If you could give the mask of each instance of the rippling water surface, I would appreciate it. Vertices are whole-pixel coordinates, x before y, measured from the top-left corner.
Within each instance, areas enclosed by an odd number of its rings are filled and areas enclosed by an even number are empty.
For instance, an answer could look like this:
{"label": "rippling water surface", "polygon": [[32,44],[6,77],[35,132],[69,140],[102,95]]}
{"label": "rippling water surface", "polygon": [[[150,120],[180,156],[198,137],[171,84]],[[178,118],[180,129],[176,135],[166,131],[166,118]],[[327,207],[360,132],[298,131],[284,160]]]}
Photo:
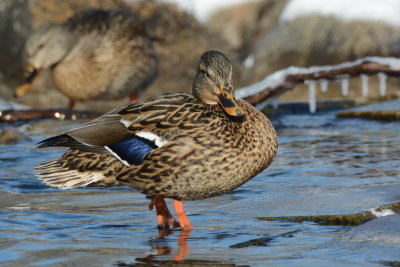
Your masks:
{"label": "rippling water surface", "polygon": [[[281,221],[270,222],[262,221],[257,217],[276,216],[330,214],[350,214],[398,201],[400,197],[400,123],[385,123],[351,119],[336,119],[334,114],[294,115],[281,117],[273,122],[278,131],[280,144],[277,158],[269,168],[246,184],[230,194],[200,201],[186,202],[186,210],[194,228],[190,233],[178,231],[159,232],[155,226],[156,220],[154,212],[148,210],[149,201],[133,189],[122,187],[110,189],[97,188],[73,190],[60,190],[48,187],[37,180],[33,171],[35,165],[53,159],[61,154],[60,150],[36,151],[33,144],[48,136],[40,130],[40,123],[28,132],[33,141],[15,145],[0,145],[0,265],[9,266],[123,266],[147,264],[155,266],[169,264],[174,260],[181,260],[194,266],[208,265],[231,266],[237,265],[310,266],[377,266],[384,262],[400,260],[400,239],[378,242],[359,234],[370,231],[359,227],[325,226],[310,222],[296,223]],[[48,123],[44,128],[53,127],[60,131],[75,126],[71,124]]]}

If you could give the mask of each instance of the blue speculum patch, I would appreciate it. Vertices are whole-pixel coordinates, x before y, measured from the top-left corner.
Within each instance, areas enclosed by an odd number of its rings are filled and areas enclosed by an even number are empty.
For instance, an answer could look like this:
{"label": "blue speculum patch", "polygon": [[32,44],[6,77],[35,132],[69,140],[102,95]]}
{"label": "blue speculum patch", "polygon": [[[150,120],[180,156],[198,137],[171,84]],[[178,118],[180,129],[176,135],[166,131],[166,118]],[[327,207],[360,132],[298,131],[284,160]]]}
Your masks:
{"label": "blue speculum patch", "polygon": [[127,161],[131,165],[137,165],[142,164],[144,159],[145,155],[157,147],[153,142],[148,140],[144,138],[133,135],[132,137],[123,140],[108,146],[111,150],[115,153],[123,160]]}

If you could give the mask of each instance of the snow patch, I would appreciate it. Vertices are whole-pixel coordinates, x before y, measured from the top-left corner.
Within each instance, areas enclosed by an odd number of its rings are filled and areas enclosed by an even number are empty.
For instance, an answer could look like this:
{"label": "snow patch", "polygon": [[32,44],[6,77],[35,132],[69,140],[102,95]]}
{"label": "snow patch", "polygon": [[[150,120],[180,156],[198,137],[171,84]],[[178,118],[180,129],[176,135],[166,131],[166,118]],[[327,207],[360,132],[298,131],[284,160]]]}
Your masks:
{"label": "snow patch", "polygon": [[371,213],[375,216],[377,217],[381,217],[390,215],[394,215],[396,214],[393,210],[389,209],[383,209],[378,211],[378,209],[374,208],[376,209],[370,209]]}
{"label": "snow patch", "polygon": [[289,67],[289,68],[278,71],[272,74],[266,76],[264,79],[257,83],[237,90],[236,95],[241,98],[243,98],[260,92],[266,88],[274,88],[281,84],[285,81],[286,77],[290,75],[290,74],[303,73],[307,72],[306,68],[293,67]]}

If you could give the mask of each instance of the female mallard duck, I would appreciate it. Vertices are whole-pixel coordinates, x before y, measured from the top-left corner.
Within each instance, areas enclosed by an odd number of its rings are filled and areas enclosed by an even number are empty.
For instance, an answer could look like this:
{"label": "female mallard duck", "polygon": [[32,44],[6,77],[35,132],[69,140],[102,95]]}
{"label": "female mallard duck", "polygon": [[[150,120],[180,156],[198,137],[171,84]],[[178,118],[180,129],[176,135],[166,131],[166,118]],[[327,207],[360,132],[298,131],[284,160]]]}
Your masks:
{"label": "female mallard duck", "polygon": [[[116,109],[90,122],[81,127],[43,141],[39,144],[40,148],[58,146],[71,148],[60,159],[40,165],[36,169],[41,179],[49,185],[65,189],[91,185],[126,185],[134,187],[151,199],[150,209],[155,205],[159,227],[173,228],[179,226],[183,229],[190,229],[190,224],[184,213],[182,200],[191,200],[202,199],[226,193],[240,186],[269,166],[275,156],[277,149],[277,139],[275,131],[269,120],[258,110],[243,100],[235,98],[232,83],[232,67],[227,57],[219,51],[208,51],[201,56],[191,94],[179,93],[162,95]],[[172,217],[163,198],[174,198],[174,206],[179,222]]]}
{"label": "female mallard duck", "polygon": [[36,75],[40,75],[41,70],[50,69],[52,78],[57,88],[64,94],[70,98],[70,106],[72,107],[75,100],[84,101],[91,99],[116,99],[125,97],[130,94],[134,95],[144,89],[153,81],[157,74],[158,60],[151,40],[147,37],[144,26],[134,14],[121,10],[110,11],[97,9],[91,9],[78,13],[61,25],[50,25],[42,28],[32,34],[25,45],[28,59],[26,82],[16,89],[15,96],[20,97],[28,91]]}

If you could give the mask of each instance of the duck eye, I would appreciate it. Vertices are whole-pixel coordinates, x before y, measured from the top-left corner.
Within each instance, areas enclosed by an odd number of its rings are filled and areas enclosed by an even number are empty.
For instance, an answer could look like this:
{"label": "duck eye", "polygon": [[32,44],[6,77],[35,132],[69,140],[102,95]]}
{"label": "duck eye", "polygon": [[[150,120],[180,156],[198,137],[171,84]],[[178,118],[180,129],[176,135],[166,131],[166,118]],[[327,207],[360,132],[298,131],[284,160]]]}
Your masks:
{"label": "duck eye", "polygon": [[211,77],[208,72],[204,72],[206,77],[208,78],[212,78]]}

